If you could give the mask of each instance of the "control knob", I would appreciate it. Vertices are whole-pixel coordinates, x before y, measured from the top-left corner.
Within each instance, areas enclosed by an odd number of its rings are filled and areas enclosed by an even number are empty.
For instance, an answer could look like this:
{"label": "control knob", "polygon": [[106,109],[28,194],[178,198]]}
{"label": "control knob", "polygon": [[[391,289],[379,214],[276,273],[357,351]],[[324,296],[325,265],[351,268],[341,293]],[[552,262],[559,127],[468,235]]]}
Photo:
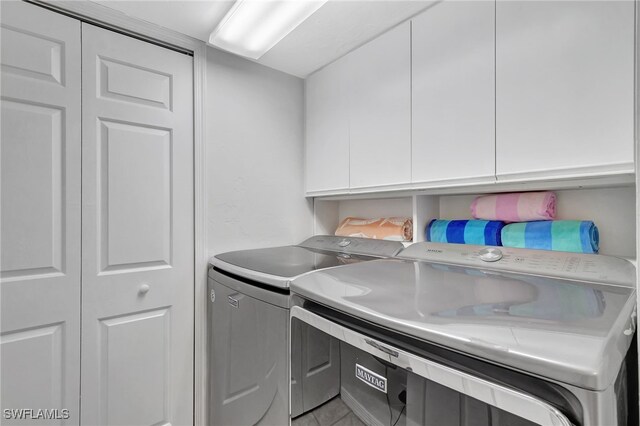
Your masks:
{"label": "control knob", "polygon": [[482,261],[489,262],[495,262],[499,260],[503,257],[503,254],[499,249],[495,248],[485,248],[479,251],[479,257]]}

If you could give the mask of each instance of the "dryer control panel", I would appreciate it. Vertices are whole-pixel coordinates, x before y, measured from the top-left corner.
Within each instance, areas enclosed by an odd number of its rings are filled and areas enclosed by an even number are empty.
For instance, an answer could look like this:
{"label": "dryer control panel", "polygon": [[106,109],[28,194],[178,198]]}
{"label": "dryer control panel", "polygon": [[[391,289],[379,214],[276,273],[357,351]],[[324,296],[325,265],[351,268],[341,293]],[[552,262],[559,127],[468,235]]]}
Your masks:
{"label": "dryer control panel", "polygon": [[569,279],[627,286],[635,286],[636,278],[636,271],[634,265],[628,260],[616,257],[603,255],[498,247],[457,244],[449,244],[424,242],[413,244],[401,252],[397,257],[410,260],[419,260],[473,267],[564,278]]}

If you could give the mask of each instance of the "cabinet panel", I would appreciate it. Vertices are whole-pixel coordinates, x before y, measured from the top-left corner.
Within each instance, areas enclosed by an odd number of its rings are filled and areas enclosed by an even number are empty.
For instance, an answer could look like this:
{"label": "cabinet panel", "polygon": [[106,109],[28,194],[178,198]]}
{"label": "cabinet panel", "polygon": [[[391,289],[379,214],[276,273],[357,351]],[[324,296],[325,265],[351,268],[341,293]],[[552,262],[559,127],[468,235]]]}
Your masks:
{"label": "cabinet panel", "polygon": [[349,185],[349,127],[345,78],[347,70],[346,65],[346,60],[343,58],[312,75],[306,81],[306,147],[305,156],[306,188],[307,192],[329,190],[347,189]]}
{"label": "cabinet panel", "polygon": [[634,2],[620,1],[596,1],[592,2],[497,2],[496,23],[497,102],[496,107],[497,177],[521,173],[544,176],[561,173],[589,174],[610,171],[633,171],[633,138]]}
{"label": "cabinet panel", "polygon": [[495,89],[494,41],[495,3],[491,1],[442,2],[429,9],[412,21],[412,182],[427,182],[481,177],[492,181],[495,170]]}
{"label": "cabinet panel", "polygon": [[347,56],[348,68],[350,139],[350,184],[352,188],[400,184],[409,183],[411,178],[410,164],[411,160],[411,76],[410,23],[406,22],[375,39],[351,53]]}

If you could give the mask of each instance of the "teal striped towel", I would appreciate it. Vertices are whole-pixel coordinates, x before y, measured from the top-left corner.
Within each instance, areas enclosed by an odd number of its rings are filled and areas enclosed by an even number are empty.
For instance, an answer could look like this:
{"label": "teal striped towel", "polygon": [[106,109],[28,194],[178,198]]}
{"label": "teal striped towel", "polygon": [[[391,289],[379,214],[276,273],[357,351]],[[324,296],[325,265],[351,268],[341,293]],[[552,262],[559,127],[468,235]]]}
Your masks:
{"label": "teal striped towel", "polygon": [[597,226],[591,221],[558,220],[560,221],[539,221],[507,224],[501,231],[502,246],[509,247],[561,251],[583,253],[597,253],[599,249],[599,234]]}

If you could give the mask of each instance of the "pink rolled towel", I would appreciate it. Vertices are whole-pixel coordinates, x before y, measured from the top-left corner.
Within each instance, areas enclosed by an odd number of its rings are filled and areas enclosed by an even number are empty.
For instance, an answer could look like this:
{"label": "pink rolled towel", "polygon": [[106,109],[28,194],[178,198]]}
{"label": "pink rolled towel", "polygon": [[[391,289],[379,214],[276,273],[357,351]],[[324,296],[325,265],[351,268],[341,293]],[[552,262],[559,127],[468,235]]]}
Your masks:
{"label": "pink rolled towel", "polygon": [[477,219],[496,220],[507,222],[519,222],[545,220],[551,220],[555,219],[556,213],[556,194],[552,192],[530,192],[528,193],[513,193],[482,196],[475,199],[471,205],[471,212],[473,217]]}

